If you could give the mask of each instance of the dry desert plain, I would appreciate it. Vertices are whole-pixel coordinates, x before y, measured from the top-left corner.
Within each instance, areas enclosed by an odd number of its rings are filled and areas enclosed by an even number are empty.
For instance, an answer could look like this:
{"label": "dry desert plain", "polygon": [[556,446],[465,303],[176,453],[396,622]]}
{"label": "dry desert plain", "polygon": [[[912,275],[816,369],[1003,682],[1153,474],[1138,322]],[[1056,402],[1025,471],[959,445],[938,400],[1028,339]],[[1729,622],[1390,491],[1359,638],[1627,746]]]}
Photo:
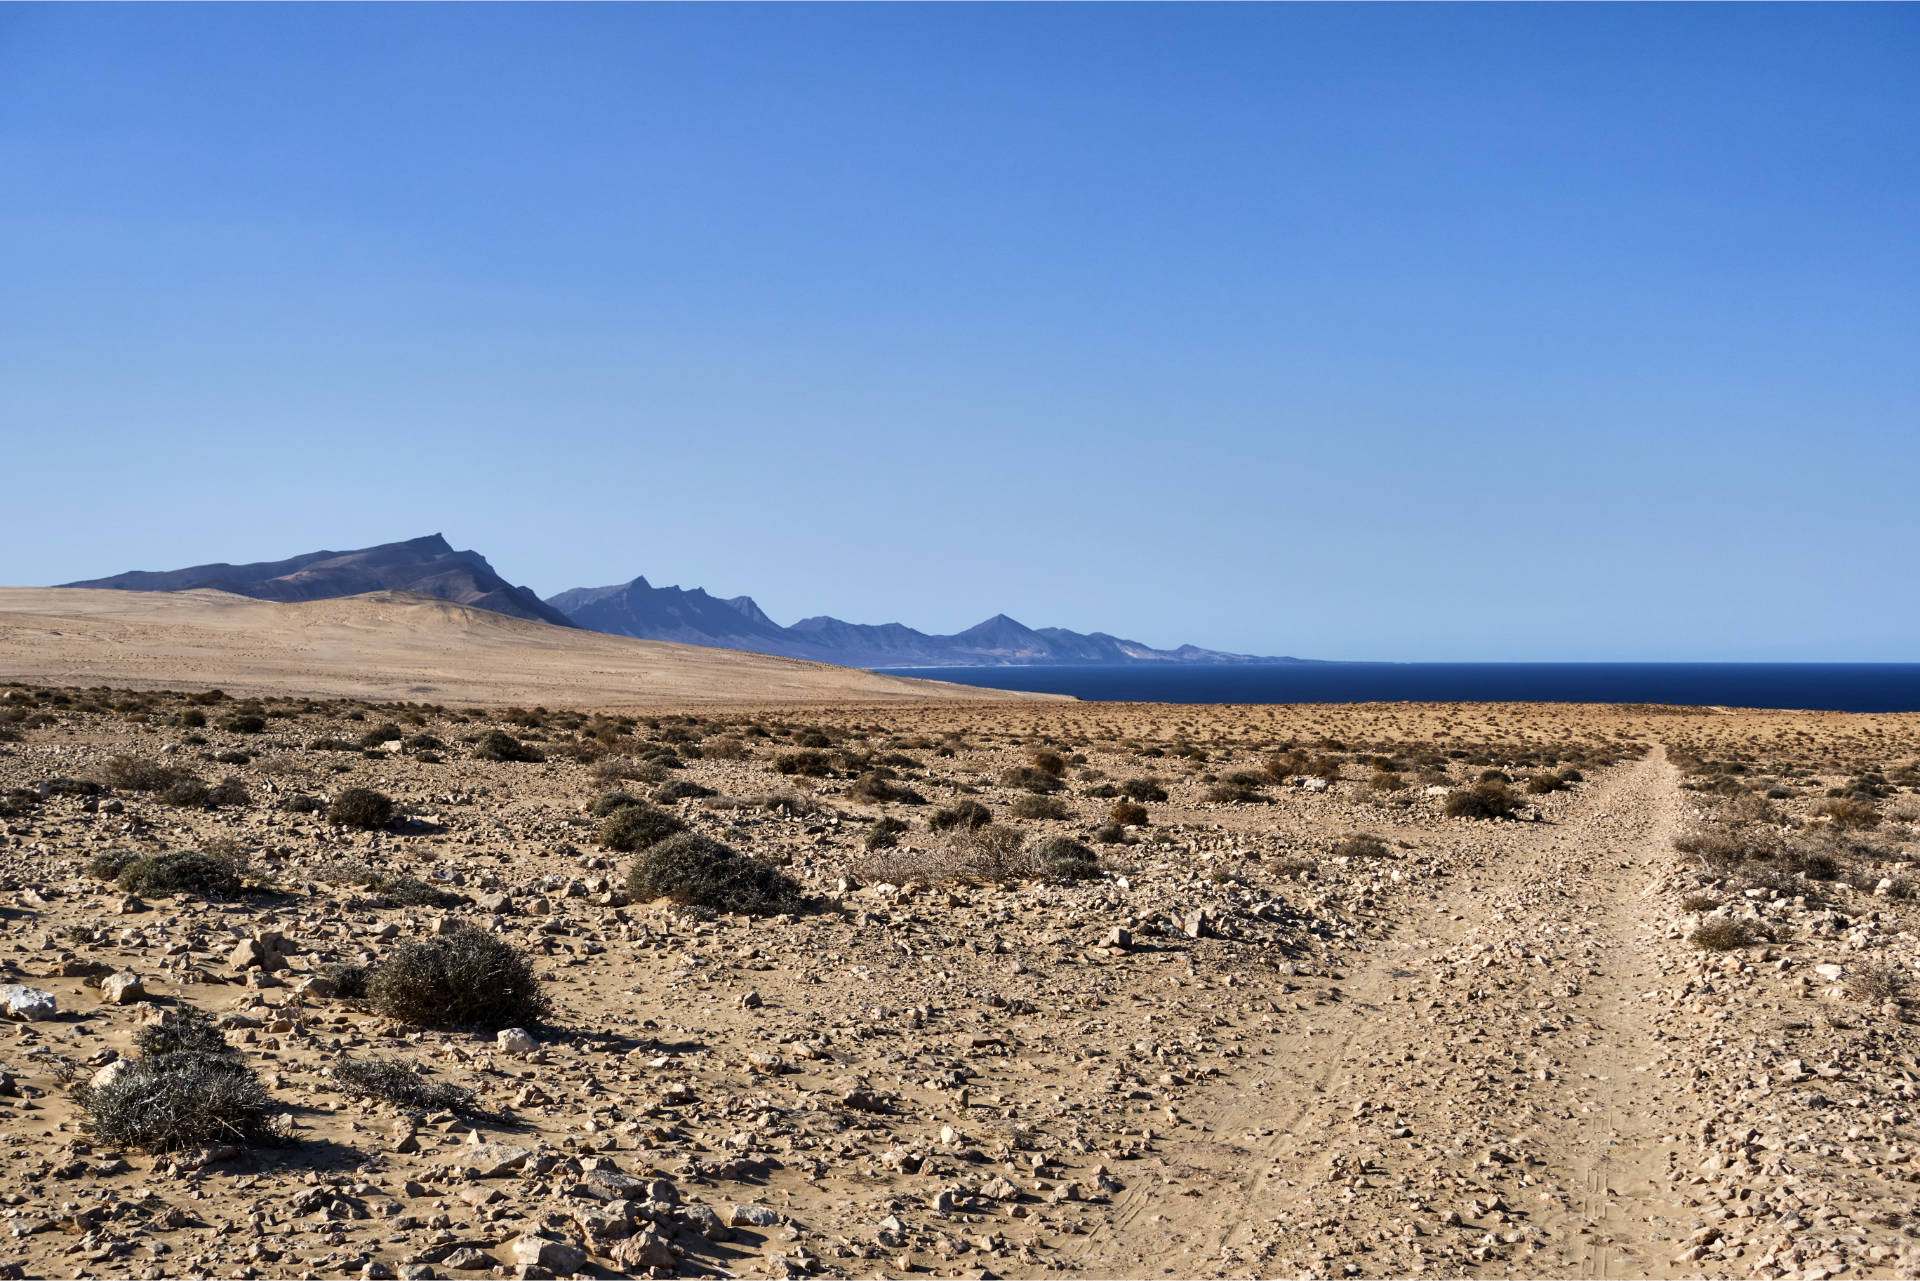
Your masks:
{"label": "dry desert plain", "polygon": [[[95,1276],[1898,1276],[1920,1271],[1913,993],[1920,971],[1914,891],[1920,717],[1550,705],[1171,707],[986,699],[816,672],[806,698],[724,697],[726,680],[651,701],[571,675],[580,703],[328,690],[329,682],[483,685],[489,659],[389,662],[292,664],[298,630],[258,644],[217,697],[203,664],[227,662],[203,633],[195,655],[110,661],[110,628],[47,612],[0,622],[0,963],[19,1017],[0,1027],[0,1261],[18,1275]],[[148,1152],[96,1134],[86,1105],[142,1071],[135,1046],[187,1006],[205,1013],[269,1098],[274,1142],[204,1141]],[[524,954],[550,1013],[520,1029],[445,1027],[382,1003],[399,956],[472,927]],[[661,848],[634,836],[636,814],[724,843],[778,892],[731,910],[685,906],[629,872]],[[393,814],[369,828],[333,822],[350,788],[390,797]],[[67,640],[94,680],[34,669]],[[1449,816],[1470,796],[1507,818]]]}

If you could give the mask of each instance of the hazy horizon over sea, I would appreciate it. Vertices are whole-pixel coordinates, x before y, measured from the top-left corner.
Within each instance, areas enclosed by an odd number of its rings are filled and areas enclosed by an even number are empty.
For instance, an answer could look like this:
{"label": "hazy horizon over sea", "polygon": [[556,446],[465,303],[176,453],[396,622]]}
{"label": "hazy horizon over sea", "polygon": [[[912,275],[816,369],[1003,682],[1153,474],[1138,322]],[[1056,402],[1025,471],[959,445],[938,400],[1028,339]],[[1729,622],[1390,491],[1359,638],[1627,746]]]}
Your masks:
{"label": "hazy horizon over sea", "polygon": [[1190,703],[1451,702],[1566,702],[1633,703],[1863,712],[1920,711],[1920,663],[1417,663],[1299,662],[1273,664],[1024,666],[875,669],[898,674],[998,689],[1067,694],[1091,701]]}

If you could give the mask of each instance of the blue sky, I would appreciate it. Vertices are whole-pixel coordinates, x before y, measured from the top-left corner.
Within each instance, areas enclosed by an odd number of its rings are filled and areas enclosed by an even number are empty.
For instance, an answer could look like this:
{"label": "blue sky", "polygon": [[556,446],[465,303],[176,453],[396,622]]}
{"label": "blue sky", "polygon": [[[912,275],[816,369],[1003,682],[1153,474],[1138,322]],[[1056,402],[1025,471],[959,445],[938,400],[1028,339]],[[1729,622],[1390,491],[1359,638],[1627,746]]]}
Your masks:
{"label": "blue sky", "polygon": [[1920,76],[1920,10],[1912,6],[196,7],[0,7],[0,428],[9,478],[0,507],[0,582],[33,583],[376,543],[440,530],[543,594],[634,577],[753,594],[779,622],[816,612],[951,631],[1002,610],[1024,621],[1264,653],[1388,659],[1920,659]]}

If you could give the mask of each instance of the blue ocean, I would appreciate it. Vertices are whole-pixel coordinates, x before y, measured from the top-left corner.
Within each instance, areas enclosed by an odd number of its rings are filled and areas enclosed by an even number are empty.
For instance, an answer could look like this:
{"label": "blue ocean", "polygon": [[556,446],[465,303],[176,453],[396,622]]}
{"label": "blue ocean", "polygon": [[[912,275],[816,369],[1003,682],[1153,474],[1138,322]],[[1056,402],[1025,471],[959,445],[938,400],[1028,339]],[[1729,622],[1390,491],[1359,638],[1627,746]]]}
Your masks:
{"label": "blue ocean", "polygon": [[978,667],[893,669],[899,674],[1000,689],[1060,693],[1096,701],[1262,704],[1397,701],[1645,703],[1864,712],[1920,711],[1920,663],[1377,663],[1303,662],[1212,666],[1098,665],[1063,667]]}

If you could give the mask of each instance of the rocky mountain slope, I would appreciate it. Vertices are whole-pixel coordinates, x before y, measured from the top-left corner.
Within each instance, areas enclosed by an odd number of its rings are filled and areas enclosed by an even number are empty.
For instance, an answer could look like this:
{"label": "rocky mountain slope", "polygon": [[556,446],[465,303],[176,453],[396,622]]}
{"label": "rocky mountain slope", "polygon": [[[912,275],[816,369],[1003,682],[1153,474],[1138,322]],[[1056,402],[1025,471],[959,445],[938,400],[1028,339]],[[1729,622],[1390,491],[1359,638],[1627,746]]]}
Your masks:
{"label": "rocky mountain slope", "polygon": [[441,534],[351,551],[317,551],[278,561],[236,565],[217,563],[170,571],[133,571],[99,579],[63,584],[67,587],[144,591],[212,589],[269,601],[302,602],[388,590],[411,591],[486,610],[567,627],[575,626],[564,614],[543,602],[530,588],[508,584],[478,552],[454,550]]}

